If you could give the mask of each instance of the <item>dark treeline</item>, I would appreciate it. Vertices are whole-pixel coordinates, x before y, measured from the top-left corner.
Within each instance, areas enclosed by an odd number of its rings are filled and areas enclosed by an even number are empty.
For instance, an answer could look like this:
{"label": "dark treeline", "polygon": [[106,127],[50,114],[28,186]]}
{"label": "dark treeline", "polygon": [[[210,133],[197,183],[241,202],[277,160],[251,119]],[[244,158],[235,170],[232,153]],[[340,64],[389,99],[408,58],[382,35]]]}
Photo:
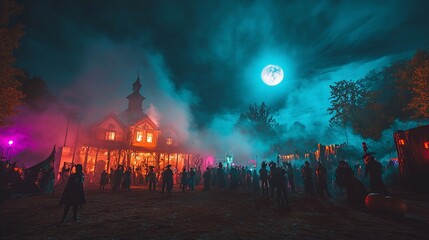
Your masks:
{"label": "dark treeline", "polygon": [[407,121],[414,120],[421,121],[429,118],[429,96],[427,93],[429,90],[429,52],[421,50],[416,52],[414,56],[408,60],[395,62],[389,66],[369,72],[364,78],[355,80],[344,80],[337,82],[330,86],[331,90],[331,105],[328,111],[332,116],[330,121],[334,124],[343,127],[347,135],[347,128],[352,129],[354,133],[358,134],[364,138],[370,138],[376,140],[380,140],[383,130],[390,129],[395,120]]}

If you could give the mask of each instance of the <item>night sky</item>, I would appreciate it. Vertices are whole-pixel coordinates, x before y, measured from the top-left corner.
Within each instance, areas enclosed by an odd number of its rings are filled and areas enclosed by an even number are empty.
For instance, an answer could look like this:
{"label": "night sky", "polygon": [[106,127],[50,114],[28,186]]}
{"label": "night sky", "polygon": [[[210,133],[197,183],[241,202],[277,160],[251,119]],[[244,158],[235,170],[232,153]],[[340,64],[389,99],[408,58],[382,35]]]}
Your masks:
{"label": "night sky", "polygon": [[[250,104],[265,102],[270,106],[278,121],[289,126],[298,121],[304,124],[309,131],[328,125],[329,85],[340,80],[356,80],[364,76],[371,70],[380,68],[400,59],[410,58],[416,50],[429,48],[429,1],[280,1],[41,1],[22,1],[25,8],[20,20],[26,27],[26,34],[16,55],[18,67],[29,71],[30,75],[42,77],[48,84],[52,92],[68,104],[81,108],[81,118],[90,121],[96,120],[112,111],[119,112],[127,107],[126,97],[131,91],[131,85],[139,74],[143,86],[141,92],[146,98],[144,109],[160,124],[172,124],[186,135],[190,129],[207,129],[226,134],[241,112],[245,112]],[[260,74],[263,67],[269,64],[281,65],[285,73],[285,78],[281,84],[270,88],[261,81]]]}

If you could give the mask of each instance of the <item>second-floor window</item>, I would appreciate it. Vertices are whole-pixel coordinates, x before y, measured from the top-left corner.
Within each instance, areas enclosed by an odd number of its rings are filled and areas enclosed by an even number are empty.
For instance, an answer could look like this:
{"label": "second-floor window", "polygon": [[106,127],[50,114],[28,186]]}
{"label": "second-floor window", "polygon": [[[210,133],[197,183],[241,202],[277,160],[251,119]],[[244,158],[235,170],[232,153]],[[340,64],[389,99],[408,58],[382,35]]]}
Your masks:
{"label": "second-floor window", "polygon": [[143,137],[144,135],[143,131],[137,131],[136,134],[136,141],[138,142],[142,142],[143,141]]}
{"label": "second-floor window", "polygon": [[152,143],[153,141],[153,133],[148,132],[146,136],[146,140],[148,143]]}
{"label": "second-floor window", "polygon": [[112,131],[106,131],[105,136],[105,140],[112,141],[114,141],[116,136],[116,132]]}
{"label": "second-floor window", "polygon": [[166,141],[167,146],[168,145],[172,145],[173,143],[173,139],[171,138],[167,138]]}

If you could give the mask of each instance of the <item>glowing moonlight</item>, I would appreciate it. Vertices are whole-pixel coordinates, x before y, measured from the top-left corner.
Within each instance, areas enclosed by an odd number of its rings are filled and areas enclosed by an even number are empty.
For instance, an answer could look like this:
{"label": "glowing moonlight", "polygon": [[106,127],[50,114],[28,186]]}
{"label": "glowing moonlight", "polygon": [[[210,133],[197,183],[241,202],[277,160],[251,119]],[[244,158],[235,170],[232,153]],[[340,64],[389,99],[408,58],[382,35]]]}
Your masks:
{"label": "glowing moonlight", "polygon": [[261,75],[261,77],[265,84],[269,85],[270,86],[274,86],[278,84],[283,80],[284,74],[283,70],[280,66],[276,65],[268,65],[262,70]]}

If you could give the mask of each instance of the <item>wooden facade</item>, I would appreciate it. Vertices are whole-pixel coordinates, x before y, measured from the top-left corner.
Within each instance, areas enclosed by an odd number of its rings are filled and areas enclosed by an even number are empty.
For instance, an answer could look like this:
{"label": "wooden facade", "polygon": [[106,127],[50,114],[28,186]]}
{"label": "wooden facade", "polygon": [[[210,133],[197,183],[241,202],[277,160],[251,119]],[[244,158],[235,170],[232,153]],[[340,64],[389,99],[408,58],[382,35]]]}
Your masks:
{"label": "wooden facade", "polygon": [[154,166],[159,173],[165,166],[172,165],[172,168],[180,171],[185,165],[188,169],[194,163],[192,154],[188,152],[178,136],[170,129],[161,130],[142,110],[142,106],[144,98],[139,91],[141,87],[139,77],[133,84],[133,92],[127,97],[129,102],[127,109],[118,115],[112,112],[87,128],[83,132],[79,137],[75,163],[81,163],[87,173],[92,173],[98,177],[103,170],[109,172],[119,165],[146,173],[148,166]]}

